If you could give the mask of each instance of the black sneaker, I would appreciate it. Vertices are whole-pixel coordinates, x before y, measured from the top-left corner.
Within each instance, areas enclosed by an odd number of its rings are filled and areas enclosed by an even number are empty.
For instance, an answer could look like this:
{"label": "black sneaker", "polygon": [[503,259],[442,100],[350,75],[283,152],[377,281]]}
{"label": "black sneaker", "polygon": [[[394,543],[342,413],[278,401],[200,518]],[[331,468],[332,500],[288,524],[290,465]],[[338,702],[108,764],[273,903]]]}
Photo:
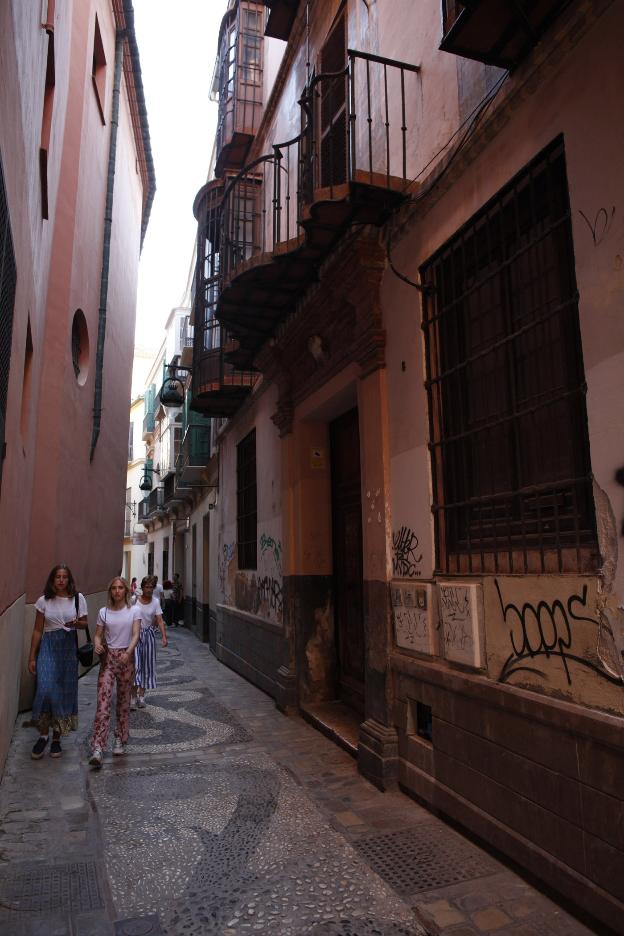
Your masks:
{"label": "black sneaker", "polygon": [[53,739],[51,744],[50,751],[50,756],[54,758],[59,758],[62,754],[60,739],[56,738],[58,739]]}
{"label": "black sneaker", "polygon": [[40,759],[43,755],[43,754],[48,742],[48,737],[39,737],[32,749],[31,754],[31,759]]}

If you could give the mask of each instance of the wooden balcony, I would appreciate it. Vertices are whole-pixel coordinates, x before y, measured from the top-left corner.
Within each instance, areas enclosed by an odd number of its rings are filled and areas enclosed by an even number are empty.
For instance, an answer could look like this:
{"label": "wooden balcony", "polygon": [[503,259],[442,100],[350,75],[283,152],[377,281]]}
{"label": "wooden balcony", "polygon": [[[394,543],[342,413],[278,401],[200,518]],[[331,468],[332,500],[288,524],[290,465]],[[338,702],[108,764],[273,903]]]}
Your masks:
{"label": "wooden balcony", "polygon": [[318,268],[339,240],[353,225],[382,225],[406,197],[412,167],[409,160],[415,129],[414,105],[418,98],[417,66],[349,50],[344,70],[314,77],[302,101],[306,126],[302,133],[246,166],[225,186],[219,242],[220,264],[216,317],[238,343],[236,350],[227,354],[225,359],[242,369],[251,369],[255,355],[318,275]]}
{"label": "wooden balcony", "polygon": [[265,7],[263,3],[252,0],[239,0],[238,4],[226,13],[221,24],[219,40],[219,52],[213,90],[218,97],[219,103],[216,144],[216,161],[215,174],[219,176],[228,169],[239,170],[244,164],[263,114],[263,72]]}
{"label": "wooden balcony", "polygon": [[191,487],[201,485],[202,477],[211,456],[210,429],[210,424],[189,424],[186,429],[177,462],[176,469],[179,485]]}
{"label": "wooden balcony", "polygon": [[265,4],[269,9],[269,14],[265,29],[265,35],[271,37],[284,40],[288,40],[297,12],[299,4],[299,0],[265,0]]}
{"label": "wooden balcony", "polygon": [[193,327],[192,390],[191,409],[205,416],[230,418],[249,393],[258,375],[248,370],[239,370],[225,358],[226,353],[234,350],[237,344],[217,321],[215,313],[220,289],[220,251],[222,224],[222,201],[225,182],[222,178],[210,182],[201,189],[194,202],[194,212],[198,222],[197,259],[194,287],[194,298],[192,319]]}
{"label": "wooden balcony", "polygon": [[569,5],[570,0],[463,0],[443,0],[444,34],[440,49],[467,58],[511,70],[525,57],[564,8]]}

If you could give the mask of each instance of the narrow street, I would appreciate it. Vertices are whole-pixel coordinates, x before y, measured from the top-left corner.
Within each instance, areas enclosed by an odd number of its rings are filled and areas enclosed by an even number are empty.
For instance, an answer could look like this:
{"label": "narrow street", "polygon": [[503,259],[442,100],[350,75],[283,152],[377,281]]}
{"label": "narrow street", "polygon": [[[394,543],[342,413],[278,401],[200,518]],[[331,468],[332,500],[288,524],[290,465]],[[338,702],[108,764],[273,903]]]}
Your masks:
{"label": "narrow street", "polygon": [[131,739],[127,756],[114,759],[108,751],[101,772],[87,767],[88,739],[95,702],[96,669],[80,681],[80,732],[64,742],[62,759],[30,760],[34,733],[19,715],[0,792],[0,932],[5,936],[137,936],[257,933],[361,936],[423,934],[523,936],[580,936],[591,932],[493,858],[399,792],[381,794],[358,774],[352,758],[299,718],[283,717],[267,696],[220,663],[187,631],[175,630],[168,649],[159,651],[159,689],[150,693],[147,709],[131,713]]}

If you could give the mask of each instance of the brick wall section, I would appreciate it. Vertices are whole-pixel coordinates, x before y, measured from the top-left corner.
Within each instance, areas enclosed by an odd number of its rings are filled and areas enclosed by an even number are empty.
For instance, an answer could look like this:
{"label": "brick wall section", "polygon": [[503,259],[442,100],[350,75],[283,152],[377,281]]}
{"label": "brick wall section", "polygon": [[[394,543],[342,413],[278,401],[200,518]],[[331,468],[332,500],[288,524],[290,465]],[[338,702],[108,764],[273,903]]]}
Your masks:
{"label": "brick wall section", "polygon": [[[569,703],[543,699],[526,691],[499,686],[471,676],[394,653],[392,659],[395,694],[394,720],[399,733],[399,777],[402,787],[451,817],[619,933],[624,917],[624,824],[624,736],[618,718],[585,711]],[[416,734],[416,700],[432,707],[434,739],[430,745]]]}

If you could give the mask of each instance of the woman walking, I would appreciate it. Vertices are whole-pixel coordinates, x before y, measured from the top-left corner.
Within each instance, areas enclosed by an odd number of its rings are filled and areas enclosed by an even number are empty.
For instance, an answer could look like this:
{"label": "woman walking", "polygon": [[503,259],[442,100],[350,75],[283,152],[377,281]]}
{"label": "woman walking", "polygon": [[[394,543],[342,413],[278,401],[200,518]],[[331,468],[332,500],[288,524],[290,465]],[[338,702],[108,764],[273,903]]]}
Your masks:
{"label": "woman walking", "polygon": [[145,708],[145,690],[156,688],[156,629],[160,630],[163,648],[167,646],[168,640],[163,620],[161,604],[159,600],[154,596],[155,578],[147,575],[141,582],[141,593],[134,607],[135,612],[141,619],[140,639],[134,654],[135,668],[134,686],[132,691],[133,701],[136,695],[136,707]]}
{"label": "woman walking", "polygon": [[107,605],[99,611],[94,644],[94,648],[101,661],[97,690],[97,705],[92,738],[92,755],[88,763],[97,768],[101,767],[110,727],[112,692],[116,684],[116,725],[113,755],[124,755],[129,735],[129,713],[133,671],[134,651],[139,639],[140,619],[135,606],[130,605],[130,588],[123,578],[115,577],[108,586]]}
{"label": "woman walking", "polygon": [[39,737],[32,749],[31,757],[38,760],[42,757],[48,742],[49,729],[52,728],[51,758],[61,757],[61,736],[78,727],[78,666],[76,629],[87,627],[87,606],[84,596],[77,592],[72,574],[67,565],[59,564],[52,568],[45,585],[44,594],[35,602],[36,616],[31,643],[28,666],[29,672],[37,677],[37,687],[32,709],[32,719],[39,731]]}

